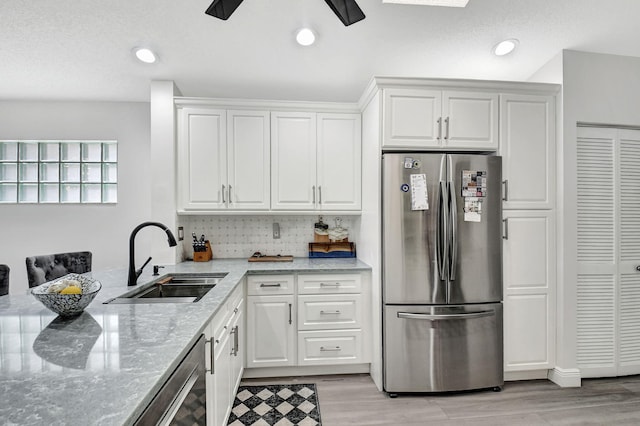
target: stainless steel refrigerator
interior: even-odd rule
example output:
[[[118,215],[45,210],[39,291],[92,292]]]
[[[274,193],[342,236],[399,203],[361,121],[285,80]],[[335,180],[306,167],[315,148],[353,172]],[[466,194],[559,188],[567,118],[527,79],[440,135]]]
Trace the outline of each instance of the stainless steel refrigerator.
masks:
[[[499,389],[503,384],[502,237],[501,184],[501,157],[474,154],[422,153],[385,153],[383,157],[383,323],[384,389],[391,394],[406,392],[441,392],[488,388]]]

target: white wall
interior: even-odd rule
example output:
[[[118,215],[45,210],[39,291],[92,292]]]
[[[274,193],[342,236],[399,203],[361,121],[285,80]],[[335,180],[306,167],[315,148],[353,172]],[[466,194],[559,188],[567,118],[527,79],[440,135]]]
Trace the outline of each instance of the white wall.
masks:
[[[59,139],[106,139],[118,141],[118,203],[114,205],[50,205],[0,204],[0,263],[7,263],[11,269],[10,280],[10,293],[24,293],[28,288],[25,264],[26,256],[72,251],[89,250],[93,252],[93,269],[125,268],[128,261],[128,241],[131,230],[139,223],[149,219],[151,202],[150,153],[150,116],[148,103],[84,102],[34,102],[0,101],[0,139],[54,140]],[[142,230],[136,245],[138,259],[145,259],[149,255],[147,231]]]
[[[559,158],[562,175],[558,197],[564,201],[561,215],[563,247],[559,250],[560,255],[559,264],[564,266],[560,277],[559,300],[562,303],[557,322],[563,326],[559,329],[558,342],[558,365],[562,368],[576,368],[576,331],[577,249],[576,210],[577,206],[576,191],[576,128],[578,122],[599,123],[640,126],[640,58],[571,51],[564,51],[562,56],[563,90],[562,118],[563,122],[561,154]]]

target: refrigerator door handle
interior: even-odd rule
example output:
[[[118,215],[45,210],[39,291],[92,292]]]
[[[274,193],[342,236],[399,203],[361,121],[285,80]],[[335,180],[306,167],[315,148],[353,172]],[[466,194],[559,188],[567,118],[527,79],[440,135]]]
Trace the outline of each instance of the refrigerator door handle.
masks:
[[[424,314],[404,312],[398,312],[397,317],[401,319],[430,320],[429,321],[449,320],[462,319],[473,319],[491,316],[493,316],[496,314],[494,310],[489,310],[483,311],[455,314]]]
[[[456,278],[456,270],[458,246],[457,241],[457,209],[455,184],[452,180],[448,184],[448,196],[449,214],[450,244],[450,252],[449,259],[450,263],[449,268],[449,280],[453,282]]]
[[[446,205],[445,201],[446,191],[446,183],[441,181],[439,187],[437,213],[437,224],[436,247],[436,254],[439,276],[440,280],[445,280],[445,256],[448,249],[446,227]]]

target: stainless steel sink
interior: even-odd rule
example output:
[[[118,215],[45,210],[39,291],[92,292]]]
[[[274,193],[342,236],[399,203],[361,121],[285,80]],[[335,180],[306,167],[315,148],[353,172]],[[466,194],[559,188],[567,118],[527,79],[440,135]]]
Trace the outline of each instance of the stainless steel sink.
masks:
[[[106,304],[132,304],[165,303],[190,303],[197,302],[221,280],[227,275],[225,274],[173,274],[164,277],[150,284],[104,302]]]

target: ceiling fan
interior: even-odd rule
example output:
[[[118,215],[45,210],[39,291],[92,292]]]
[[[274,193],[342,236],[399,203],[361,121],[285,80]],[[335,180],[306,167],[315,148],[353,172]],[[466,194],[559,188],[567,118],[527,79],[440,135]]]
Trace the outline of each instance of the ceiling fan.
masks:
[[[350,25],[364,19],[365,15],[357,4],[355,0],[325,0],[325,1],[346,27]],[[214,0],[208,8],[205,13],[209,15],[223,20],[227,20],[242,2],[244,0]]]

